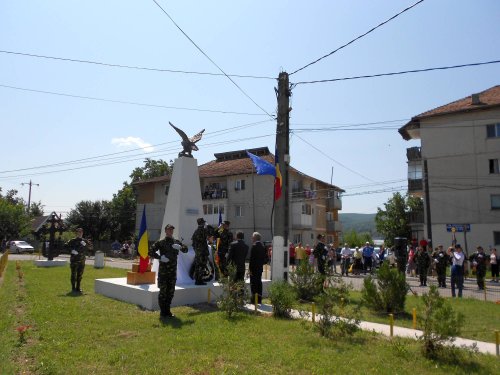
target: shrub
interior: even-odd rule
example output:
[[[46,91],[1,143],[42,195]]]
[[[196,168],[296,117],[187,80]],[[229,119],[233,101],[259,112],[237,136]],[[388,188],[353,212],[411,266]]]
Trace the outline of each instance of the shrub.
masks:
[[[309,264],[307,261],[301,261],[294,272],[291,272],[289,276],[292,283],[292,285],[296,292],[297,297],[301,300],[308,301],[313,301],[315,296],[319,295],[323,288],[324,277],[321,274],[314,272],[314,266]]]
[[[398,313],[404,311],[407,292],[409,291],[409,286],[406,282],[405,275],[396,269],[390,268],[387,262],[384,262],[378,271],[376,281],[370,276],[364,280],[364,286],[362,292],[362,299],[367,306],[373,310],[379,312]]]
[[[281,281],[274,282],[269,286],[268,291],[270,300],[273,307],[273,315],[276,317],[282,317],[287,318],[291,316],[291,311],[294,304],[296,300],[296,293],[294,289],[287,281],[283,280]]]
[[[359,328],[360,318],[359,306],[354,306],[347,304],[349,297],[349,286],[341,279],[339,279],[316,298],[316,302],[320,308],[320,316],[317,325],[318,330],[322,336],[330,338],[337,337],[343,337],[354,334]]]
[[[235,313],[242,309],[248,296],[244,281],[235,281],[234,278],[236,273],[236,269],[233,265],[229,265],[227,269],[228,273],[228,277],[221,277],[219,281],[222,287],[222,294],[217,299],[217,306],[226,313],[227,318],[231,318]]]
[[[446,342],[452,342],[460,332],[464,319],[463,314],[455,312],[449,302],[439,295],[438,288],[432,284],[428,293],[423,293],[422,298],[424,303],[423,322],[423,335],[419,338],[423,343],[423,352],[426,357],[431,358],[436,357]]]

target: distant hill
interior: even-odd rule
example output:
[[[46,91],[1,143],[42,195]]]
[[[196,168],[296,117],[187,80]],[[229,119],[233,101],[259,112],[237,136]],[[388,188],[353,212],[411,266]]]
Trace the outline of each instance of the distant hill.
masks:
[[[376,213],[370,214],[346,213],[339,213],[339,219],[343,226],[343,232],[347,232],[353,230],[359,233],[363,232],[367,232],[371,233],[372,237],[375,238],[380,237],[376,231],[375,220]]]

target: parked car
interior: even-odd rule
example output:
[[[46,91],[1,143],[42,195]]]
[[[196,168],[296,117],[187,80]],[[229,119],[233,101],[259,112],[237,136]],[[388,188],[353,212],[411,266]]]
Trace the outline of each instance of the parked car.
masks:
[[[10,253],[15,253],[19,254],[25,252],[33,253],[35,248],[28,243],[24,241],[11,241],[10,244]]]

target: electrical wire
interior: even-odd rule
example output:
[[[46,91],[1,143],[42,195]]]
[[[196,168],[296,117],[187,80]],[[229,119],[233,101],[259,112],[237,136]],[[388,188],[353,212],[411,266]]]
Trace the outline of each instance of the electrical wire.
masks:
[[[427,68],[410,70],[400,71],[398,72],[382,73],[370,75],[366,75],[349,77],[328,79],[308,81],[302,81],[294,83],[295,86],[306,84],[324,83],[342,81],[359,79],[379,77],[388,76],[400,75],[404,74],[426,72],[440,70],[446,70],[467,67],[479,66],[483,65],[494,64],[500,63],[500,60],[495,60],[491,61],[474,63],[470,63],[450,66]]]
[[[50,91],[25,88],[1,84],[0,83],[0,87],[17,90],[31,92],[54,95],[59,96],[81,99],[114,103],[119,104],[124,104],[129,105],[149,107],[166,109],[170,109],[190,111],[213,113],[228,114],[238,115],[257,116],[261,116],[264,114],[258,113],[235,112],[233,111],[223,111],[207,109],[195,108],[181,107],[152,104],[126,101],[111,99],[94,97],[71,94]]]
[[[5,50],[0,50],[0,53],[16,55],[26,57],[30,57],[43,59],[47,59],[70,62],[77,63],[90,64],[108,67],[129,69],[150,71],[157,72],[179,73],[184,74],[204,75],[213,76],[226,76],[221,73],[204,72],[194,71],[176,70],[170,69],[135,66],[119,64],[115,64],[96,61],[76,59],[52,56],[34,54],[22,52],[9,51]],[[271,77],[250,75],[228,74],[228,76],[238,78],[246,78],[259,79],[276,80],[276,78]]]
[[[360,35],[347,43],[341,46],[329,53],[302,67],[289,74],[292,75],[298,72],[303,70],[308,67],[330,56],[340,50],[348,46],[358,40],[369,34],[380,27],[386,24],[400,15],[416,6],[425,0],[420,0],[408,7],[386,20],[364,33],[364,34]]]
[[[166,10],[162,8],[160,4],[156,0],[152,0],[171,21],[178,29],[197,49],[223,74],[230,80],[237,89],[251,101],[262,111],[268,116],[273,119],[276,118],[270,114],[255,101],[227,74],[225,73],[223,69],[202,50],[173,19]]]

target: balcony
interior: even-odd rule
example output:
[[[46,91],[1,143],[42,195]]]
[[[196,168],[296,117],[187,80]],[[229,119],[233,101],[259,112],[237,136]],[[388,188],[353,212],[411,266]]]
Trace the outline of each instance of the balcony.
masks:
[[[423,180],[421,179],[408,179],[408,192],[410,193],[415,192],[419,192],[423,191]]]
[[[414,224],[423,224],[424,222],[424,215],[423,211],[412,211],[408,213],[408,219],[409,223]]]
[[[340,198],[336,197],[328,197],[326,201],[327,211],[338,210],[342,210],[342,202]]]
[[[414,147],[410,148],[407,148],[407,160],[410,161],[418,161],[422,160],[421,151],[421,147]]]
[[[226,199],[228,194],[227,189],[223,188],[223,189],[214,188],[212,189],[205,189],[205,190],[202,194],[202,200],[222,199]]]
[[[337,232],[341,232],[342,230],[342,223],[339,221],[328,220],[327,219],[326,224],[327,233]]]

